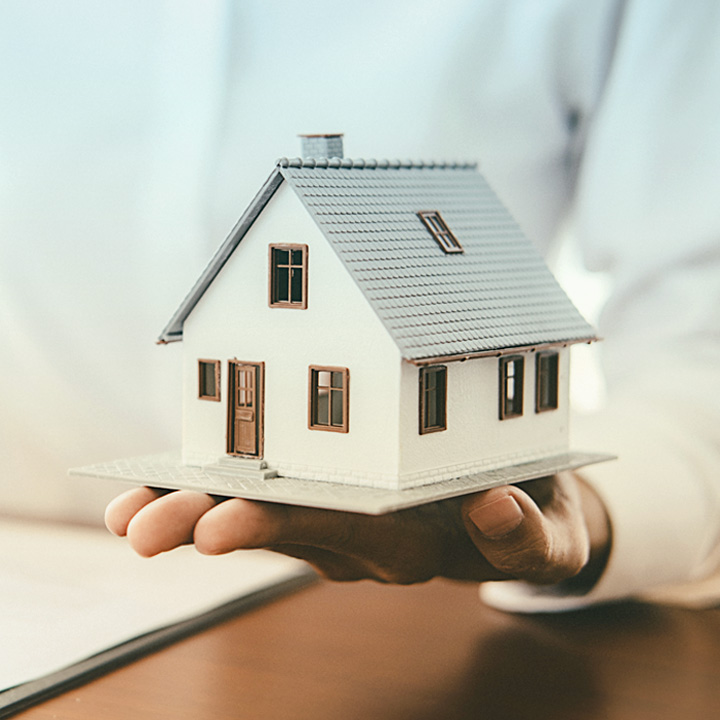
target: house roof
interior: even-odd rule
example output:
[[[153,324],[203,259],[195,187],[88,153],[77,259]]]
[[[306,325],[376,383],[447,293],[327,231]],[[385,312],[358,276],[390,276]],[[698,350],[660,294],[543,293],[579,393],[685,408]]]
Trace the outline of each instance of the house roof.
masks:
[[[416,362],[441,358],[448,360],[549,345],[593,341],[596,335],[559,286],[535,247],[526,237],[474,165],[362,161],[336,158],[316,160],[282,159],[161,334],[160,343],[182,339],[182,324],[279,186],[285,181],[294,190],[396,343],[405,359]],[[445,253],[418,216],[418,211],[438,210],[463,247],[463,253]]]

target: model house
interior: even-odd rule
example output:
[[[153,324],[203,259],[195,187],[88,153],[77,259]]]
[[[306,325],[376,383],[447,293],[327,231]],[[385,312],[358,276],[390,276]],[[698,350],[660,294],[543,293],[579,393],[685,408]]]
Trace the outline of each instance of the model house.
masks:
[[[593,331],[564,293],[537,252],[474,165],[366,161],[343,159],[341,136],[305,137],[304,159],[281,159],[162,333],[160,342],[183,341],[184,379],[183,465],[270,481],[275,477],[400,491],[568,455],[569,345],[596,339]]]

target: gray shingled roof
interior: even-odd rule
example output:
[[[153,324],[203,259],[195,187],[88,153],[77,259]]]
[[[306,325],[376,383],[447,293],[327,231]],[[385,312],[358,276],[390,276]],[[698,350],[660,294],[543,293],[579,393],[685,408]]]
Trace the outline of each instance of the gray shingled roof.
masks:
[[[408,164],[341,160],[282,160],[159,338],[164,342],[182,339],[182,323],[282,181],[293,188],[393,338],[407,360],[486,354],[516,348],[595,340],[594,331],[574,307],[548,269],[538,251],[524,235],[475,166]],[[464,253],[446,255],[417,216],[419,210],[438,210],[462,245]]]

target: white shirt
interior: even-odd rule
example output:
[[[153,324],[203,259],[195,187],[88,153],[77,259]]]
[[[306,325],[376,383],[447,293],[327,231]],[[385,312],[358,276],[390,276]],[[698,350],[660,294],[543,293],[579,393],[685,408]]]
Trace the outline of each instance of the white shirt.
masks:
[[[590,597],[562,599],[515,584],[487,586],[484,593],[497,604],[518,609],[555,607],[646,592],[651,586],[691,582],[717,570],[720,537],[720,224],[715,190],[720,166],[720,47],[720,11],[711,0],[688,5],[670,0],[522,1],[375,0],[352,7],[330,2],[93,2],[79,0],[59,6],[10,0],[0,7],[0,89],[5,100],[0,119],[0,374],[4,383],[0,419],[0,511],[99,521],[103,505],[119,487],[65,477],[67,467],[178,446],[180,359],[176,347],[154,347],[153,340],[280,155],[297,155],[297,132],[344,131],[350,156],[479,159],[485,172],[530,236],[548,253],[561,228],[569,226],[588,269],[611,278],[611,294],[599,321],[608,401],[602,410],[575,423],[576,447],[618,453],[619,461],[584,470],[612,514],[614,545],[608,570]]]

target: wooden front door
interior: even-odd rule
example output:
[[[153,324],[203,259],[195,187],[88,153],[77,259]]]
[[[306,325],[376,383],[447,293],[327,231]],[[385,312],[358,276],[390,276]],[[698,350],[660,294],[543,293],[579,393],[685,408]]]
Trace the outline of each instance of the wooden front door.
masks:
[[[263,364],[244,363],[233,359],[229,364],[228,421],[228,454],[262,458],[263,446],[263,379]]]

